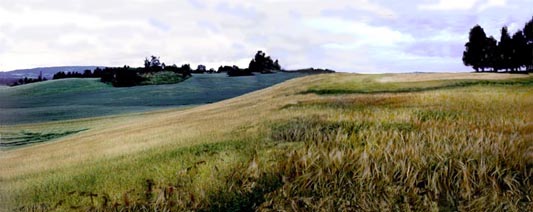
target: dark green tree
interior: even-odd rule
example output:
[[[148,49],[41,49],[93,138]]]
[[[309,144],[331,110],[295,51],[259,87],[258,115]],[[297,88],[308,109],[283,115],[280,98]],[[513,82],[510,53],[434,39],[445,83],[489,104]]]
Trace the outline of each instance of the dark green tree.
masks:
[[[266,54],[262,51],[258,51],[252,60],[250,61],[248,69],[252,72],[269,73],[273,71],[278,71],[281,69],[279,64],[277,60],[274,62],[271,58],[270,56],[266,56]]]
[[[526,50],[525,48],[526,54],[526,62],[527,70],[529,71],[533,71],[533,16],[525,25],[523,31],[524,36],[526,40]]]
[[[500,40],[498,44],[498,47],[500,55],[499,62],[500,60],[500,68],[504,69],[508,72],[511,68],[512,54],[513,56],[512,49],[512,40],[508,31],[507,27],[502,27],[501,32]]]
[[[492,36],[491,36],[486,40],[485,47],[485,57],[484,57],[482,62],[482,66],[486,68],[492,68],[492,71],[497,72],[499,66],[499,62],[498,58],[499,52],[497,44],[497,40]]]
[[[485,57],[485,50],[486,52],[485,45],[487,39],[486,35],[482,27],[477,25],[470,30],[469,37],[469,41],[465,45],[466,49],[463,53],[463,63],[467,66],[472,66],[475,71],[479,72],[480,67],[483,72],[483,61]]]
[[[102,77],[102,68],[101,70],[98,66],[95,70],[94,68],[93,75],[93,77],[98,78]]]
[[[150,65],[152,67],[161,67],[162,65],[160,61],[159,57],[153,56],[151,56]]]
[[[55,80],[56,79],[61,79],[66,78],[66,74],[64,72],[60,71],[53,75],[53,79]]]
[[[88,78],[93,77],[92,71],[88,69],[86,70],[84,70],[83,76],[84,78]]]
[[[512,70],[516,71],[520,71],[522,67],[526,67],[528,60],[527,43],[522,31],[518,30],[512,37],[511,54],[511,66]]]
[[[145,69],[149,69],[151,67],[151,63],[149,59],[148,61],[148,58],[145,58],[144,63],[144,65]]]
[[[157,72],[163,70],[163,66],[159,58],[159,57],[153,55],[149,57],[151,59],[145,58],[144,63],[144,67],[145,67],[144,71],[147,72]]]

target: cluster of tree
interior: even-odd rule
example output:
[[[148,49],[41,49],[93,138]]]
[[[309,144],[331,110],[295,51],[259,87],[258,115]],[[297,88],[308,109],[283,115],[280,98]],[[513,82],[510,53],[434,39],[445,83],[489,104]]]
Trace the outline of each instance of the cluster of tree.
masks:
[[[142,81],[146,80],[142,75],[149,73],[155,73],[163,71],[174,72],[184,78],[190,77],[193,72],[189,64],[185,64],[180,67],[175,65],[167,66],[163,63],[159,62],[159,57],[151,56],[151,60],[145,59],[145,67],[141,68],[133,68],[126,65],[123,67],[109,67],[101,68],[97,67],[94,71],[86,70],[82,73],[76,72],[58,72],[54,74],[53,79],[76,78],[100,78],[102,82],[109,83],[116,87],[125,87],[139,85]]]
[[[101,82],[109,83],[116,87],[127,87],[134,86],[139,84],[144,80],[138,73],[145,69],[141,68],[132,68],[126,65],[122,67],[108,67],[104,68],[102,74],[101,78]]]
[[[235,65],[231,66],[220,66],[218,70],[219,73],[225,73],[229,76],[250,76],[254,74],[247,68],[243,69],[242,69]]]
[[[162,71],[166,67],[165,63],[161,63],[159,57],[154,56],[152,55],[150,60],[147,58],[145,58],[144,63],[144,72],[157,72]]]
[[[16,86],[26,84],[45,81],[48,80],[44,77],[42,77],[42,71],[37,78],[29,78],[25,77],[21,79],[18,80],[9,86]]]
[[[265,73],[272,73],[273,71],[277,71],[281,70],[281,68],[279,64],[277,58],[274,62],[270,57],[271,56],[266,56],[264,52],[260,51],[258,51],[255,56],[250,62],[248,69],[252,72]]]
[[[212,68],[208,69],[207,68],[205,65],[199,64],[201,65],[198,65],[196,70],[192,70],[192,73],[199,74],[200,74],[209,73],[207,74],[217,73],[217,71],[214,71],[216,70]]]
[[[170,71],[178,73],[194,73],[198,74],[209,73],[215,73],[215,69],[210,69],[208,70],[205,65],[198,65],[196,70],[193,70],[190,65],[191,64],[185,64],[180,67],[178,67],[174,64],[175,65],[168,66],[164,63],[160,63],[159,57],[153,56],[152,55],[150,59],[146,58],[145,59],[144,64],[144,68],[143,72],[149,72]]]
[[[180,76],[184,79],[190,77],[192,72],[189,64],[185,64],[180,67],[175,65],[168,66],[160,62],[159,57],[158,57],[152,55],[150,59],[146,58],[144,62],[144,67],[140,68],[132,68],[126,65],[123,67],[114,67],[104,68],[102,72],[101,79],[102,82],[109,83],[116,87],[126,87],[138,85],[147,79],[142,76],[159,72],[172,72]]]
[[[469,40],[465,45],[466,49],[463,54],[463,63],[467,66],[472,66],[476,72],[489,70],[488,71],[498,72],[500,70],[510,71],[512,72],[525,71],[529,72],[533,71],[533,18],[525,24],[523,30],[519,30],[511,36],[508,31],[507,27],[502,27],[500,40],[498,41],[492,36],[488,37],[481,26],[477,25],[470,30],[469,36]]]
[[[74,78],[100,78],[102,75],[103,70],[101,68],[97,67],[94,71],[88,70],[90,69],[84,70],[84,72],[83,73],[75,72],[64,72],[62,71],[57,73],[53,75],[53,80],[57,79]]]
[[[191,69],[190,64],[185,64],[180,67],[173,65],[168,66],[160,61],[159,57],[153,56],[144,59],[144,67],[138,68],[133,68],[126,65],[123,67],[114,67],[96,68],[94,71],[86,70],[82,73],[74,72],[59,72],[54,75],[52,79],[75,78],[100,78],[102,82],[111,84],[116,87],[125,87],[138,85],[147,80],[145,76],[164,71],[167,72],[172,72],[178,75],[184,79],[192,76],[192,73],[226,73],[230,76],[240,76],[253,75],[253,73],[271,73],[282,70],[277,60],[273,60],[262,51],[258,51],[253,59],[251,60],[248,68],[242,69],[237,66],[220,66],[216,72],[214,69],[207,69],[205,65],[198,65],[196,70]]]
[[[145,58],[144,67],[137,68],[133,68],[126,65],[122,67],[106,67],[102,69],[98,67],[93,71],[89,70],[86,70],[82,73],[76,72],[59,72],[54,75],[52,79],[77,78],[100,78],[102,82],[111,84],[116,87],[126,87],[138,85],[146,80],[145,75],[164,71],[168,72],[172,72],[184,78],[190,77],[193,71],[188,63],[179,67],[175,65],[167,66],[160,61],[159,57],[151,56],[150,59]]]
[[[263,51],[258,51],[250,62],[248,68],[242,69],[237,66],[224,66],[219,68],[219,72],[227,72],[228,76],[244,76],[253,75],[253,73],[263,73],[261,74],[269,73],[273,73],[276,71],[280,71],[281,67],[277,59],[274,61],[271,57],[266,55]]]
[[[173,65],[164,67],[163,70],[166,71],[175,72],[173,73],[179,74],[183,77],[186,78],[191,76],[191,73],[193,73],[193,71],[191,68],[190,64],[184,64],[180,67],[179,67],[174,64]]]

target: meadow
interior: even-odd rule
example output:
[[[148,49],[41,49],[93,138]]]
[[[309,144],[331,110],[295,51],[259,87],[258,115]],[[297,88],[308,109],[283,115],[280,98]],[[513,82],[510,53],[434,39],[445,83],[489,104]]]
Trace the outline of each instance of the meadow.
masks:
[[[316,75],[293,79],[277,85],[223,101],[187,108],[178,108],[112,116],[29,124],[0,126],[0,134],[15,134],[24,131],[45,135],[71,132],[31,146],[4,150],[0,156],[0,203],[5,209],[70,211],[74,210],[199,211],[333,211],[531,211],[533,205],[533,77],[529,75],[455,73],[451,74],[390,74],[374,75],[338,74]]]
[[[277,73],[273,74],[238,77],[229,77],[225,74],[196,74],[191,78],[176,84],[150,85],[121,88],[116,88],[100,82],[96,79],[64,79],[7,88],[0,88],[0,124],[20,124],[75,119],[138,112],[151,111],[155,110],[210,103],[234,97],[297,77],[305,75],[300,73]]]

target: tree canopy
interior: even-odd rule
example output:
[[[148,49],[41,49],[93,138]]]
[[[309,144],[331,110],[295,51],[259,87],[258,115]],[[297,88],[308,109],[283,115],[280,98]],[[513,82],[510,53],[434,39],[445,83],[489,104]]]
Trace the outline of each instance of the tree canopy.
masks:
[[[270,56],[266,56],[266,54],[262,51],[258,51],[250,62],[248,69],[252,72],[266,73],[270,73],[274,71],[278,71],[282,69],[281,68],[278,62],[278,60],[273,61]]]
[[[463,53],[463,63],[467,66],[471,66],[476,72],[488,70],[496,72],[503,70],[513,72],[517,72],[522,71],[529,72],[533,71],[533,16],[532,19],[526,23],[523,29],[516,32],[511,36],[506,26],[502,27],[499,42],[492,36],[488,37],[481,26],[477,25],[472,28],[469,33],[469,39],[465,46],[465,50]]]

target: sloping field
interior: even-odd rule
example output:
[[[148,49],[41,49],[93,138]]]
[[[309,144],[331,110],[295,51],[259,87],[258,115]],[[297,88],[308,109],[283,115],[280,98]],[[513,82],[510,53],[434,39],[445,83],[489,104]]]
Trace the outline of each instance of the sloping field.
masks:
[[[410,74],[393,74],[383,77],[378,80],[380,82],[415,82],[437,80],[463,80],[467,79],[482,80],[493,80],[504,79],[521,78],[525,76],[518,74],[501,76],[501,75],[490,73],[478,73],[474,74],[470,73],[412,73]]]
[[[26,125],[1,126],[0,134],[15,134],[23,131],[45,134],[82,130],[44,143],[0,152],[0,205],[11,208],[56,210],[118,210],[122,209],[143,210],[164,209],[181,210],[334,210],[464,210],[468,211],[527,210],[533,208],[533,117],[533,77],[526,75],[493,74],[489,79],[476,80],[478,74],[465,74],[461,77],[436,75],[420,76],[429,81],[405,82],[405,75],[378,75],[332,74],[293,79],[284,83],[235,98],[187,109],[172,109],[127,115]]]
[[[121,114],[135,112],[140,112],[184,106],[205,104],[238,96],[256,90],[268,87],[286,80],[305,75],[298,73],[277,73],[273,74],[239,77],[229,77],[225,74],[198,74],[183,82],[175,84],[140,86],[125,88],[117,88],[101,83],[96,79],[68,79],[49,81],[7,88],[0,88],[0,124],[17,124],[64,120]]]

